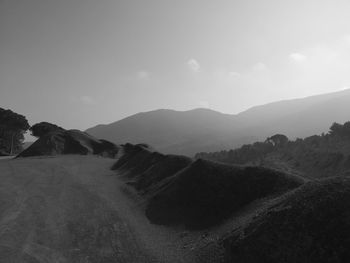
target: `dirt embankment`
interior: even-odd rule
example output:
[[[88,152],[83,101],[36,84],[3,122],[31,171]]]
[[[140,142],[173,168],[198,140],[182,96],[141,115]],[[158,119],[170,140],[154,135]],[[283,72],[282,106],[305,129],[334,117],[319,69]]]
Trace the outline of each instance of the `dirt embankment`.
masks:
[[[331,262],[337,263],[348,262],[350,258],[350,177],[335,177],[307,183],[293,192],[282,197],[278,203],[272,206],[254,220],[246,227],[224,239],[223,244],[226,251],[225,262],[249,263],[264,262],[278,263],[283,262],[289,263],[296,262],[314,263]]]
[[[104,140],[99,140],[88,134],[84,132],[77,130],[65,130],[62,129],[50,132],[41,137],[18,155],[18,157],[43,156],[66,154],[79,154],[83,155],[92,154],[113,157],[118,153],[119,147],[112,143]]]
[[[113,167],[139,190],[140,197],[145,203],[145,213],[152,223],[166,225],[168,229],[180,229],[184,234],[183,239],[194,253],[196,262],[223,262],[252,263],[269,262],[273,263],[312,262],[327,262],[346,263],[350,257],[348,249],[350,233],[350,177],[346,176],[317,180],[305,180],[301,177],[261,167],[251,167],[235,166],[200,160],[190,162],[184,168],[153,180],[151,186],[145,190],[139,184],[145,177],[156,178],[151,170],[165,160],[164,156],[143,147],[128,145],[127,154]]]
[[[119,262],[190,263],[243,262],[253,263],[268,262],[334,262],[338,263],[347,262],[349,257],[350,216],[350,178],[346,176],[304,183],[300,178],[264,168],[231,166],[200,160],[194,162],[190,159],[156,153],[144,145],[129,146],[124,149],[125,153],[115,167],[116,171],[109,170],[116,160],[101,157],[73,155],[0,160],[0,262],[33,263]],[[133,186],[127,185],[125,181],[133,181]],[[167,166],[174,167],[167,172]]]
[[[112,168],[123,174],[128,178],[129,182],[144,194],[147,201],[146,210],[147,217],[154,223],[168,225],[185,225],[192,228],[205,228],[219,223],[241,208],[257,199],[280,194],[297,187],[305,182],[300,178],[269,169],[258,167],[241,167],[200,160],[194,162],[190,159],[182,156],[164,155],[154,151],[142,145],[136,145],[126,144],[124,148],[125,153]]]
[[[144,193],[148,193],[150,194],[157,189],[162,181],[172,176],[192,163],[192,160],[188,157],[176,155],[166,155],[155,151],[147,145],[137,145],[127,144],[122,146],[124,153],[121,157],[112,167],[112,169],[117,171],[128,179],[128,183],[134,185],[136,189]]]
[[[264,197],[280,195],[305,183],[302,179],[269,169],[258,167],[242,167],[226,165],[202,160],[198,160],[175,175],[172,181],[157,192],[150,200],[146,213],[152,222],[162,224],[184,224],[192,228],[205,228],[219,223],[228,218],[232,213],[237,212],[245,206],[254,201]]]

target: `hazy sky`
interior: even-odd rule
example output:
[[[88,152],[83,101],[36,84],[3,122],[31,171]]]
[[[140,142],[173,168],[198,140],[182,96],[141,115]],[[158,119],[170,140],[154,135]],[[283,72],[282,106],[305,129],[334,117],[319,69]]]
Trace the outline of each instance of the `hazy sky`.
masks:
[[[85,129],[100,123],[108,123],[138,112],[162,108],[185,110],[200,107],[208,107],[226,113],[236,113],[252,106],[278,100],[341,90],[350,86],[350,1],[324,0],[197,0],[52,0],[0,0],[0,107],[7,108],[26,115],[31,124],[41,121],[50,121],[68,128]]]

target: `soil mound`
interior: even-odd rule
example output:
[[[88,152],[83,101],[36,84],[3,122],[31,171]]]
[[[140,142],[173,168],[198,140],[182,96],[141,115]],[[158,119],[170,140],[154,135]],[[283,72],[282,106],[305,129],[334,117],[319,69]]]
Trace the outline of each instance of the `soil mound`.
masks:
[[[77,130],[56,130],[49,133],[41,137],[26,149],[19,154],[18,157],[25,157],[36,156],[49,155],[72,154],[80,154],[82,155],[93,154],[111,157],[113,157],[117,154],[119,147],[110,142],[103,140],[99,140],[88,134],[84,132]]]
[[[206,161],[199,159],[187,167],[179,172],[150,198],[146,211],[146,214],[152,223],[169,225],[174,224],[184,224],[189,227],[196,228],[204,228],[218,223],[247,204],[257,199],[273,195],[281,194],[289,190],[297,187],[303,184],[303,180],[297,177],[288,175],[284,173],[269,169],[260,167],[245,167],[235,166]]]
[[[337,177],[316,181],[309,182],[292,192],[287,194],[275,205],[268,209],[238,234],[225,239],[223,243],[226,250],[225,262],[249,263],[262,262],[297,262],[301,263],[348,262],[350,255],[350,177]]]
[[[141,144],[135,145],[127,144],[123,146],[124,153],[120,159],[113,165],[112,169],[117,170],[133,181],[128,183],[135,185],[136,189],[144,192],[149,192],[150,188],[160,183],[164,179],[173,175],[190,164],[193,161],[188,157],[173,155],[165,155],[155,151],[148,146]]]

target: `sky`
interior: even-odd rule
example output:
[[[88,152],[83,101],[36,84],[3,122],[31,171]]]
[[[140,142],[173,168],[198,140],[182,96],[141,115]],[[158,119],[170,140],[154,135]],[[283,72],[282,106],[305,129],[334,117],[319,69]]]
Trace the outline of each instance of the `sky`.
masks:
[[[328,0],[146,0],[0,0],[0,106],[25,115],[31,124],[46,120],[68,129],[75,128],[84,130],[98,124],[112,122],[136,113],[162,108],[180,110],[187,110],[200,107],[234,114],[253,106],[280,100],[296,98],[337,91],[350,87],[350,1]]]

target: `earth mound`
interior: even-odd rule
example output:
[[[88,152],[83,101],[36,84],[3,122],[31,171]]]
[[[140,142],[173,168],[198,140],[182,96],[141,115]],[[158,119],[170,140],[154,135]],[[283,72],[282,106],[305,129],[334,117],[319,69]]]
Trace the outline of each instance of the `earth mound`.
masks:
[[[77,130],[62,130],[53,131],[46,134],[41,137],[26,149],[19,154],[18,157],[23,157],[38,156],[49,155],[72,154],[80,154],[82,155],[93,154],[111,157],[114,157],[118,152],[119,147],[112,143],[104,140],[99,140],[88,134],[84,132]]]
[[[348,262],[350,255],[350,177],[336,177],[309,182],[292,192],[287,194],[275,205],[269,208],[239,233],[223,240],[223,244],[226,250],[225,262],[249,263],[264,262],[286,262],[313,263],[332,262],[337,263]]]
[[[117,170],[127,177],[130,180],[129,183],[135,185],[136,189],[145,193],[150,191],[150,189],[160,184],[163,179],[170,177],[190,164],[193,161],[187,157],[175,155],[165,155],[155,151],[147,145],[141,144],[135,145],[127,144],[123,146],[124,153],[120,159],[113,165],[112,169]]]
[[[170,225],[183,224],[191,228],[204,228],[218,223],[251,202],[260,198],[281,194],[300,186],[304,183],[303,179],[270,169],[259,167],[245,167],[235,166],[206,161],[199,159],[177,173],[150,198],[146,211],[146,215],[152,223]]]

